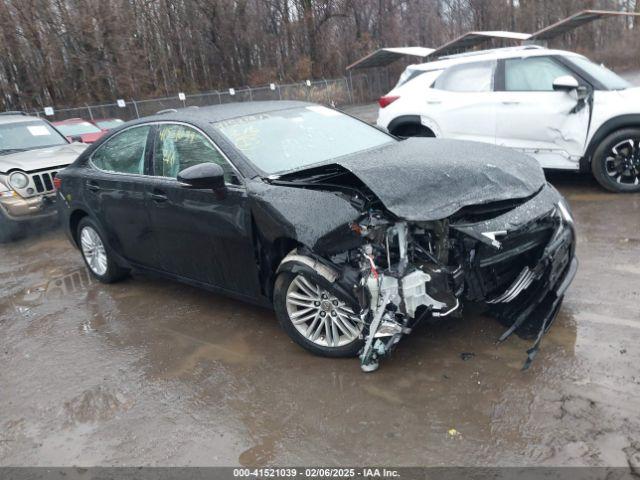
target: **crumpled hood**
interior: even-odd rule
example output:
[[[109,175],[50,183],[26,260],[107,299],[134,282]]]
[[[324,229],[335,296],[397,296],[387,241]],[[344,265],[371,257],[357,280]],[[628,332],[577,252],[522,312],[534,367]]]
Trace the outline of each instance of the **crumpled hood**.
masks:
[[[31,150],[4,155],[0,155],[0,172],[5,173],[16,169],[28,172],[53,167],[70,165],[88,146],[80,143],[74,143],[51,147]]]
[[[428,221],[442,219],[450,216],[463,207],[511,199],[525,198],[534,194],[546,183],[543,172],[534,158],[512,150],[483,143],[423,138],[411,138],[378,149],[344,157],[333,162],[352,172],[376,195],[389,211],[401,218],[412,221]]]

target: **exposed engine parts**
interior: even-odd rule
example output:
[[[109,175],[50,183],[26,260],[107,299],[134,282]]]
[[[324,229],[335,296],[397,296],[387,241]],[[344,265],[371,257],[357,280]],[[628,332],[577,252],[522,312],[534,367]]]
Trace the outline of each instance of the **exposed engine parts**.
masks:
[[[361,286],[365,289],[369,299],[367,307],[372,319],[367,332],[365,344],[360,354],[361,366],[364,371],[372,371],[377,369],[379,359],[388,354],[399,341],[402,335],[410,333],[419,313],[423,315],[446,316],[459,308],[459,301],[452,295],[448,302],[434,298],[438,291],[434,284],[439,280],[427,272],[441,272],[432,244],[438,243],[431,238],[432,232],[421,228],[410,228],[406,222],[387,224],[372,216],[369,222],[355,224],[351,227],[368,241],[360,250],[361,256],[360,266],[361,278]],[[422,247],[416,237],[421,237]]]
[[[280,269],[307,268],[349,298],[340,314],[345,316],[338,325],[349,328],[359,322],[359,337],[363,345],[359,353],[362,371],[369,372],[376,370],[382,358],[389,355],[404,335],[411,333],[418,322],[424,319],[460,315],[463,303],[471,302],[482,305],[509,327],[498,341],[503,341],[526,323],[536,341],[527,354],[526,369],[537,352],[542,335],[547,331],[559,308],[566,285],[561,281],[567,272],[573,256],[573,231],[561,208],[555,208],[534,222],[512,231],[502,230],[480,231],[477,225],[446,220],[418,222],[390,220],[383,211],[373,210],[348,226],[359,239],[358,246],[324,259],[310,251],[293,251],[282,263]],[[316,339],[320,333],[319,326],[314,333]]]

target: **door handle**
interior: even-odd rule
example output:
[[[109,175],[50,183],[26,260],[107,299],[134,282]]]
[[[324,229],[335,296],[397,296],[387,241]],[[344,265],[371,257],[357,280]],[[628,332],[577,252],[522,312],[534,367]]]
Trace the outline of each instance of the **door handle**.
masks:
[[[167,195],[163,192],[162,191],[154,190],[150,195],[152,200],[155,202],[159,203],[166,202],[168,199]]]
[[[426,103],[430,105],[438,105],[442,103],[442,101],[427,101]]]
[[[518,105],[522,102],[516,101],[503,101],[502,104],[507,105]]]
[[[97,182],[93,181],[89,181],[87,185],[87,188],[91,191],[96,192],[100,190],[101,189]]]

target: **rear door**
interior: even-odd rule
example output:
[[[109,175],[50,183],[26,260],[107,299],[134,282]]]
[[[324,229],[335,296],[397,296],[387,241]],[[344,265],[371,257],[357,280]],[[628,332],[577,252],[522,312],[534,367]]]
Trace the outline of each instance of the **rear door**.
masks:
[[[253,296],[259,289],[255,253],[251,233],[251,218],[245,188],[236,170],[208,136],[191,125],[167,122],[158,124],[153,151],[153,172],[155,179],[150,195],[150,212],[153,231],[158,247],[159,267],[166,272],[235,292]],[[215,192],[209,189],[191,189],[177,182],[177,174],[184,169],[206,162],[212,162],[221,165],[225,171],[226,188]]]
[[[146,206],[148,193],[152,180],[148,174],[151,156],[151,134],[152,128],[149,124],[129,128],[120,132],[100,146],[90,157],[90,164],[93,168],[84,180],[85,184],[85,196],[93,214],[107,234],[109,244],[121,255],[131,262],[151,267],[155,261],[155,245],[150,232],[150,219]]]
[[[437,127],[436,135],[448,138],[479,141],[493,144],[495,140],[495,95],[493,89],[497,61],[480,61],[448,67],[434,82],[425,99],[423,123],[428,126],[432,121]]]
[[[588,102],[582,109],[575,111],[578,100],[575,92],[554,91],[553,83],[556,78],[569,75],[574,77],[586,87],[591,88],[566,66],[551,56],[532,56],[502,60],[499,68],[501,83],[497,104],[496,143],[516,149],[532,155],[545,168],[576,168],[584,150],[588,129],[590,114]]]

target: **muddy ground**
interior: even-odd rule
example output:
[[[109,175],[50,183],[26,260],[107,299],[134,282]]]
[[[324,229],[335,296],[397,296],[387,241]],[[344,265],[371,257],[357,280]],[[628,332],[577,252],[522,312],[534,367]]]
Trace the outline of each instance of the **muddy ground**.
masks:
[[[293,344],[279,327],[272,312],[169,281],[139,275],[110,287],[91,281],[79,255],[57,229],[0,248],[0,465],[263,465],[267,464],[324,465],[625,465],[640,461],[640,195],[606,194],[588,177],[558,174],[549,178],[569,198],[578,224],[580,269],[560,313],[530,371],[519,371],[529,343],[514,336],[498,347],[494,342],[503,329],[492,319],[471,316],[415,331],[374,374],[363,374],[356,359],[337,360],[314,357]]]

